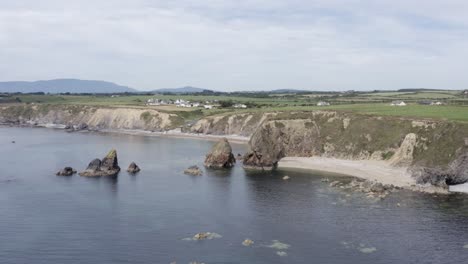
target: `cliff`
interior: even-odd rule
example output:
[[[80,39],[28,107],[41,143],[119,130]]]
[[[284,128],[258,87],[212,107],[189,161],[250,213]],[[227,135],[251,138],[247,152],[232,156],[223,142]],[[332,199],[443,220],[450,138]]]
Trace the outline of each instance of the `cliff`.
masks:
[[[379,117],[322,111],[296,113],[280,113],[264,121],[251,137],[249,144],[250,150],[244,157],[244,167],[269,169],[274,168],[279,160],[284,157],[308,157],[315,156],[354,160],[384,160],[390,165],[398,167],[409,167],[422,184],[428,182],[433,184],[450,183],[460,183],[468,180],[468,172],[466,168],[466,156],[468,152],[468,124],[444,121],[419,120],[391,117]]]
[[[382,117],[330,111],[309,111],[311,112],[241,113],[230,113],[205,117],[197,121],[193,125],[183,127],[183,131],[215,135],[236,135],[250,137],[249,150],[243,158],[244,168],[274,169],[279,160],[285,157],[320,157],[350,160],[380,160],[393,167],[407,168],[419,183],[430,183],[436,185],[456,184],[468,181],[468,124],[459,122],[391,117]],[[0,123],[18,125],[24,124],[35,125],[55,124],[71,127],[87,127],[91,129],[128,129],[158,131],[166,131],[184,126],[185,121],[181,116],[149,109],[133,108],[115,108],[69,105],[12,105],[0,107]]]
[[[51,124],[55,125],[87,127],[91,129],[135,129],[160,131],[173,129],[183,124],[184,120],[175,114],[164,113],[153,110],[133,108],[113,108],[71,105],[16,105],[0,107],[0,123],[19,125],[25,124],[36,125],[46,125]]]
[[[256,113],[226,114],[217,115],[213,116],[209,116],[199,120],[191,127],[190,127],[189,131],[193,133],[197,133],[219,135],[234,135],[245,136],[250,137],[260,126],[264,121],[276,115],[276,113],[268,113],[256,112]]]

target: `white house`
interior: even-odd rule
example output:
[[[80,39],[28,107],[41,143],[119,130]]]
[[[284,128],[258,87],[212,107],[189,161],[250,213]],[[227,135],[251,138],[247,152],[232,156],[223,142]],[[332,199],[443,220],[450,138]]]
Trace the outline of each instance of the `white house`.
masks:
[[[317,104],[317,106],[329,106],[330,104],[330,103],[322,101],[319,101]]]
[[[236,104],[235,103],[234,108],[243,108],[244,109],[248,107],[244,104]]]
[[[158,99],[150,98],[152,99],[148,99],[146,105],[156,106],[160,105],[160,103]]]
[[[213,109],[214,106],[212,105],[204,105],[204,108],[207,109]]]
[[[407,104],[403,101],[393,101],[391,104],[391,106],[406,106]]]

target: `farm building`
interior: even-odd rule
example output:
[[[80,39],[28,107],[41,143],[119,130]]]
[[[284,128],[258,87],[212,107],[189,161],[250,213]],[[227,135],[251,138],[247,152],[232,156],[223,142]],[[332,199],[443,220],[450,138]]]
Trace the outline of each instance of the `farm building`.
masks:
[[[407,104],[403,101],[393,101],[391,104],[391,106],[406,106]]]
[[[317,103],[317,106],[329,106],[330,104],[330,103],[322,101],[321,101]]]

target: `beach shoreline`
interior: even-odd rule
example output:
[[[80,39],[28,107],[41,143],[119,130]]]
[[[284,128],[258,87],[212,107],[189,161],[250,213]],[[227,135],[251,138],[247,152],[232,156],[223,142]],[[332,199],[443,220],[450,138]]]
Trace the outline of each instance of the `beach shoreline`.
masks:
[[[334,174],[359,178],[364,180],[375,181],[380,183],[417,191],[433,193],[446,193],[449,191],[439,187],[427,185],[418,185],[415,180],[408,171],[408,167],[396,167],[389,165],[386,161],[370,160],[348,160],[332,158],[318,157],[285,157],[278,162],[278,169],[299,169],[311,171],[334,173]]]
[[[241,144],[247,144],[250,139],[251,138],[237,135],[213,135],[197,133],[188,133],[176,131],[155,132],[151,131],[141,130],[136,130],[120,129],[116,130],[108,129],[103,129],[96,131],[102,133],[110,133],[130,135],[143,136],[161,137],[180,138],[185,138],[203,140],[218,141],[219,139],[226,138],[228,139],[230,143]]]
[[[250,139],[250,137],[241,136],[237,135],[217,135],[197,133],[190,133],[182,132],[177,130],[161,131],[155,131],[132,129],[103,129],[81,130],[71,131],[65,130],[66,126],[61,124],[42,124],[32,125],[28,124],[22,125],[0,124],[0,127],[38,128],[42,128],[62,130],[66,132],[75,133],[92,133],[115,134],[119,134],[140,136],[161,137],[184,138],[196,139],[201,140],[205,140],[216,141],[223,138],[227,138],[231,143],[240,144],[247,144]]]

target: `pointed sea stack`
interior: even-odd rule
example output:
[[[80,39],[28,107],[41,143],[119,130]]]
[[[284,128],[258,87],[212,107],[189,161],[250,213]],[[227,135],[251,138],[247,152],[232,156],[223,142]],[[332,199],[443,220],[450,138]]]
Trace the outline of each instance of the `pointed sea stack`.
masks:
[[[139,172],[140,170],[139,166],[134,162],[132,162],[129,166],[127,170],[127,172],[132,173],[130,174],[135,174]]]
[[[117,153],[116,150],[111,150],[102,160],[96,159],[90,162],[86,170],[79,173],[80,176],[92,177],[109,176],[116,176],[120,172],[120,168],[118,165]]]
[[[206,155],[206,159],[205,160],[204,165],[209,168],[229,168],[233,167],[236,162],[234,155],[232,153],[232,149],[227,139],[223,138],[217,143],[213,147],[210,153]]]

